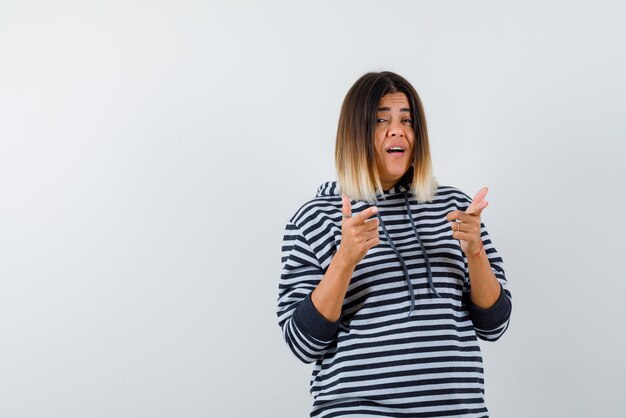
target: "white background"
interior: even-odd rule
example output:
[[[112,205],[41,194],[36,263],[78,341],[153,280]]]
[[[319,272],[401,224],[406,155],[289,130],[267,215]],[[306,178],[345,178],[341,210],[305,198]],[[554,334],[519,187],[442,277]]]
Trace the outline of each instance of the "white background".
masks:
[[[1,1],[0,12],[0,417],[305,417],[312,402],[307,388],[311,366],[299,363],[284,344],[275,316],[282,233],[287,220],[323,181],[334,179],[334,139],[341,101],[351,84],[366,71],[395,70],[418,89],[426,109],[435,174],[441,184],[456,186],[472,196],[483,186],[490,187],[482,219],[504,261],[514,300],[511,327],[498,343],[483,343],[487,402],[493,417],[618,417],[626,370],[623,313],[624,208],[626,109],[625,8],[619,1],[500,2],[496,1],[317,1],[313,2],[101,1]]]

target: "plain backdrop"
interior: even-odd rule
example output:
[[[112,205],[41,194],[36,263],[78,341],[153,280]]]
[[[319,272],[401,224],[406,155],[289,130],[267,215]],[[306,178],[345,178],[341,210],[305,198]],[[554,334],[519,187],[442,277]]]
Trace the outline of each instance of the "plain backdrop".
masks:
[[[285,345],[275,315],[282,235],[286,222],[323,182],[334,179],[334,142],[341,101],[352,83],[367,71],[392,70],[406,77],[417,88],[426,109],[435,174],[441,184],[455,186],[472,196],[484,185],[490,189],[482,219],[503,259],[514,300],[511,327],[498,343],[481,343],[485,365],[487,403],[493,417],[623,417],[620,401],[626,372],[624,312],[624,204],[626,109],[625,5],[618,1],[267,1],[1,1],[0,8],[0,417],[305,417],[312,403],[308,390],[311,365],[301,364]]]

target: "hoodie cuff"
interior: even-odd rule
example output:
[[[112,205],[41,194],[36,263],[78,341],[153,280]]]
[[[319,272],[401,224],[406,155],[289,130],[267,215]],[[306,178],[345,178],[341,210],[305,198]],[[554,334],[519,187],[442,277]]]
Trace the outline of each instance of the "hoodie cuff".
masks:
[[[310,292],[299,304],[293,314],[294,320],[301,331],[321,341],[330,341],[334,339],[337,333],[339,326],[339,320],[335,322],[329,321],[320,314],[312,303]]]
[[[467,306],[473,322],[476,327],[483,330],[488,330],[495,329],[502,325],[507,320],[510,315],[511,309],[511,301],[500,284],[501,290],[499,298],[490,308],[481,308],[474,304],[468,294],[467,301]]]

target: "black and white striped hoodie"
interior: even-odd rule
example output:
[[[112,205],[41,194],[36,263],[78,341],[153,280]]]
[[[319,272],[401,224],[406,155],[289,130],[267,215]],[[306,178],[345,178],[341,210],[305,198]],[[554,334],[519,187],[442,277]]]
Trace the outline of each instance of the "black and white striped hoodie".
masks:
[[[314,400],[311,417],[357,416],[418,417],[452,416],[479,417],[489,416],[485,404],[482,360],[477,338],[495,342],[508,327],[512,304],[502,260],[481,222],[481,237],[493,271],[502,287],[501,296],[492,308],[484,309],[474,306],[469,298],[470,284],[467,263],[458,240],[453,237],[446,215],[455,209],[466,211],[472,199],[461,190],[448,186],[439,186],[432,202],[418,204],[408,185],[399,183],[378,199],[380,244],[370,250],[356,267],[345,298],[340,319],[331,323],[318,313],[309,297],[326,271],[341,242],[342,199],[336,182],[328,182],[321,185],[315,198],[303,205],[287,223],[282,248],[282,261],[277,314],[284,338],[291,351],[303,362],[315,363],[309,387]],[[370,206],[367,202],[352,202],[352,213],[356,214]]]

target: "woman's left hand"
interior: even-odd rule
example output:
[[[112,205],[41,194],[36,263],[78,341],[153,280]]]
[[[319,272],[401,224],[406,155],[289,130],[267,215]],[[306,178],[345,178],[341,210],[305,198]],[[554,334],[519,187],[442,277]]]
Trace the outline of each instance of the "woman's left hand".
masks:
[[[475,196],[472,202],[465,212],[458,210],[452,211],[447,214],[447,220],[451,222],[450,226],[453,232],[453,237],[460,240],[462,249],[465,255],[469,257],[478,254],[482,248],[482,240],[480,235],[481,229],[481,221],[480,217],[482,210],[489,204],[484,199],[488,191],[488,187],[482,187]]]

